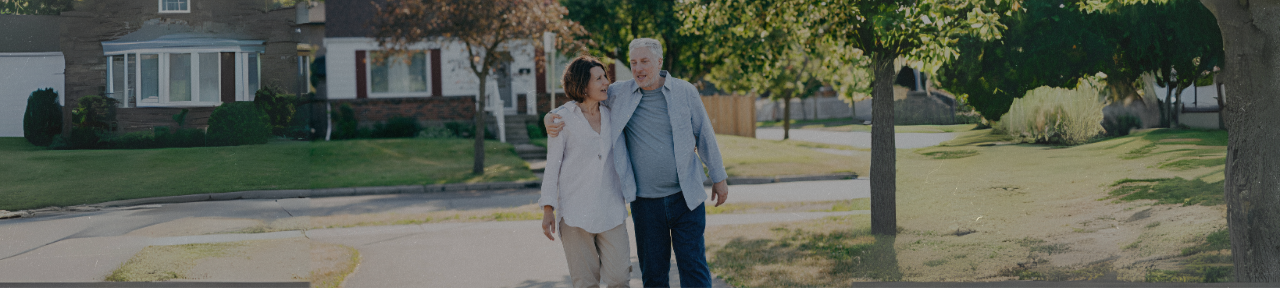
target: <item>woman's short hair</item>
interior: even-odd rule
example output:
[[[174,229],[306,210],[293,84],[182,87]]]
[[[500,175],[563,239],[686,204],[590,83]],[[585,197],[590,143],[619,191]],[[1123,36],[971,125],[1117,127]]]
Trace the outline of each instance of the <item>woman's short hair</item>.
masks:
[[[603,63],[596,58],[588,55],[583,55],[574,59],[566,68],[562,77],[562,83],[566,96],[572,100],[581,103],[587,98],[586,90],[591,80],[591,69],[595,67],[600,67],[604,69]]]

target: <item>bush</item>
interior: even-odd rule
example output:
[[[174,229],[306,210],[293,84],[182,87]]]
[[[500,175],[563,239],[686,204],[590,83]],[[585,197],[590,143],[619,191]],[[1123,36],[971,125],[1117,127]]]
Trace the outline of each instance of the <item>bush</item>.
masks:
[[[107,143],[105,148],[116,149],[142,149],[155,148],[159,147],[156,143],[153,133],[147,132],[133,132],[118,135],[114,135],[102,140]],[[157,127],[158,129],[162,127]]]
[[[546,136],[541,128],[539,128],[539,125],[531,124],[527,124],[526,129],[530,139],[537,139],[546,138]]]
[[[393,116],[386,122],[381,122],[375,124],[370,136],[372,138],[408,138],[416,136],[421,129],[416,119],[402,116]]]
[[[474,127],[471,123],[463,122],[450,122],[445,125],[447,129],[451,131],[455,137],[462,138],[474,138]],[[496,135],[492,130],[485,128],[485,139],[496,139]]]
[[[89,95],[80,98],[77,102],[77,107],[72,112],[72,122],[75,127],[95,129],[98,131],[115,131],[115,108],[118,104],[116,99],[94,95]]]
[[[172,132],[168,127],[162,126],[154,128],[154,147],[160,148],[171,147],[201,147],[206,145],[206,141],[207,135],[203,130],[191,128],[180,128]]]
[[[255,94],[254,103],[258,108],[265,112],[269,120],[272,135],[276,135],[283,136],[288,129],[296,112],[296,104],[298,98],[291,94],[283,94],[270,87],[266,87],[258,90]]]
[[[214,110],[210,117],[208,131],[206,138],[207,144],[211,146],[232,146],[250,144],[265,144],[270,136],[270,127],[267,116],[255,104],[248,102],[229,102],[221,105]]]
[[[455,136],[452,131],[444,127],[434,126],[429,126],[423,128],[417,135],[418,138],[438,139],[447,138],[454,138]]]
[[[52,143],[54,136],[60,133],[63,125],[62,116],[62,107],[57,103],[58,95],[52,88],[33,90],[28,99],[27,104],[23,119],[23,130],[25,139],[32,144],[38,146],[48,146]]]
[[[359,135],[358,122],[356,121],[354,111],[349,105],[343,104],[337,110],[332,112],[333,113],[332,117],[334,125],[330,138],[335,140],[346,139],[356,139]]]
[[[1067,89],[1043,87],[1032,90],[1023,98],[1015,99],[1008,113],[1003,116],[1000,128],[1018,141],[1038,143],[1052,143],[1070,145],[1082,144],[1100,135],[1104,131],[1101,124],[1103,117],[1102,108],[1107,104],[1100,100],[1098,88],[1083,80],[1077,89]]]
[[[1131,129],[1137,129],[1142,127],[1142,122],[1140,118],[1131,114],[1126,114],[1104,121],[1103,126],[1106,132],[1106,136],[1113,137],[1125,136],[1129,134]]]

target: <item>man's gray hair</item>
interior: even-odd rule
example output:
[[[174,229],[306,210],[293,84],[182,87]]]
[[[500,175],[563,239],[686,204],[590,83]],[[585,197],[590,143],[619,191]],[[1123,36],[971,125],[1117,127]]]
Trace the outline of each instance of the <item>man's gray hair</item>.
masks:
[[[651,38],[638,38],[631,41],[629,45],[629,53],[633,51],[638,48],[647,48],[660,59],[663,59],[662,48],[661,44],[658,40]]]

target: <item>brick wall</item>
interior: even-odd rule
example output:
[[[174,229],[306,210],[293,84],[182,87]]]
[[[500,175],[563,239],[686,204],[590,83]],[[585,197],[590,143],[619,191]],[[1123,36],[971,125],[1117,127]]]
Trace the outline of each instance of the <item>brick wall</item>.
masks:
[[[387,98],[331,100],[335,110],[342,105],[350,105],[355,112],[357,121],[363,126],[378,122],[386,121],[394,116],[404,116],[416,119],[420,122],[450,122],[454,121],[463,122],[473,121],[475,102],[473,97],[416,97],[414,98]]]

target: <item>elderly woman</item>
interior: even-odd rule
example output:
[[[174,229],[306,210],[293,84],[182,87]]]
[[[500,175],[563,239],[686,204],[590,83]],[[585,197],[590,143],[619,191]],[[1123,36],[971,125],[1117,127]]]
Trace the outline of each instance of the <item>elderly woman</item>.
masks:
[[[565,70],[562,80],[565,93],[572,100],[563,106],[561,114],[565,125],[558,135],[549,139],[547,162],[539,203],[544,211],[542,224],[544,235],[553,241],[558,227],[574,287],[597,287],[601,280],[610,287],[628,287],[630,269],[628,233],[625,226],[626,212],[625,203],[611,151],[614,142],[610,135],[610,110],[599,103],[607,98],[607,90],[611,81],[606,77],[603,64],[592,56],[580,56],[571,62]]]

